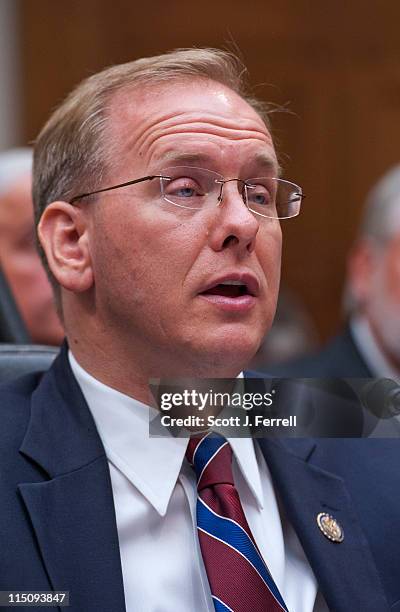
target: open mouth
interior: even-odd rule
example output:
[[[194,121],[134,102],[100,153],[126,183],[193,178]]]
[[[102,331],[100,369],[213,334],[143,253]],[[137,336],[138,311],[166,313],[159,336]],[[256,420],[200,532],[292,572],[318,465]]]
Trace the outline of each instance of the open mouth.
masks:
[[[229,313],[243,314],[250,311],[256,305],[258,296],[260,295],[260,286],[257,278],[253,275],[245,273],[236,273],[224,277],[216,278],[203,288],[203,290],[198,295],[213,307]]]
[[[246,284],[238,281],[227,281],[222,283],[217,284],[203,292],[202,291],[202,295],[214,295],[231,298],[236,298],[241,297],[247,295],[251,295]]]

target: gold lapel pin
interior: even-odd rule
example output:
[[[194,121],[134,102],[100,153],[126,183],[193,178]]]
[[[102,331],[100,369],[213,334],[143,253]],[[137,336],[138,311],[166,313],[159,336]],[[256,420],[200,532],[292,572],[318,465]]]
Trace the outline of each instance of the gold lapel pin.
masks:
[[[343,541],[344,537],[344,533],[343,529],[336,519],[330,515],[326,513],[319,513],[317,516],[317,523],[319,528],[325,537],[334,542],[339,543]]]

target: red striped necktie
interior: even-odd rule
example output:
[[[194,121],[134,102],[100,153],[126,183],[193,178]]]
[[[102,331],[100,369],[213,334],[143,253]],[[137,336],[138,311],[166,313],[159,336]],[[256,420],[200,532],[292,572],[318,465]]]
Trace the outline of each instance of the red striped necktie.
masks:
[[[234,485],[232,469],[232,449],[224,438],[215,434],[208,434],[202,438],[194,437],[190,439],[186,453],[186,457],[196,472],[198,493],[196,514],[199,541],[216,612],[287,612],[287,608],[254,540],[242,508],[238,493]]]

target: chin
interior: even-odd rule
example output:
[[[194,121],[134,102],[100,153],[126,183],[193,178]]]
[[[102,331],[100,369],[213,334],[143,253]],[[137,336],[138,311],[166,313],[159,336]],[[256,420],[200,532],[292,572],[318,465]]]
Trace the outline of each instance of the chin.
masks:
[[[230,377],[235,376],[241,371],[246,368],[257,351],[261,341],[260,336],[252,333],[243,334],[237,333],[226,334],[228,335],[214,336],[207,343],[203,342],[201,346],[199,352],[206,369],[210,369],[209,377],[216,376],[217,377],[225,376]]]

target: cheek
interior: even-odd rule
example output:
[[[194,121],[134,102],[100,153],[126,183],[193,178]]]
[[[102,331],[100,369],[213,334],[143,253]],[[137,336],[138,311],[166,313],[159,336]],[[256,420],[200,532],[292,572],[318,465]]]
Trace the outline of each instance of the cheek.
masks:
[[[191,266],[200,247],[196,247],[199,241],[199,232],[194,232],[191,225],[183,222],[172,215],[165,215],[159,210],[150,209],[153,214],[142,214],[127,218],[123,221],[110,220],[107,240],[101,239],[101,230],[95,228],[91,242],[92,261],[97,289],[104,287],[104,291],[120,294],[120,299],[133,299],[137,303],[151,303],[151,308],[156,307],[154,296],[158,296],[158,306],[173,297],[179,291],[187,271]]]
[[[281,266],[282,238],[280,228],[279,229],[264,236],[260,236],[256,248],[256,253],[265,277],[268,289],[274,289],[279,286]]]
[[[42,266],[41,261],[36,251],[33,247],[32,249],[15,249],[3,254],[1,258],[1,263],[5,273],[14,283],[22,283],[28,292],[30,286],[37,288],[43,284],[46,278],[46,274]]]
[[[399,304],[400,309],[400,257],[398,261],[392,261],[388,267],[386,274],[386,283],[387,291],[390,296],[392,300]]]
[[[393,302],[397,303],[400,308],[400,239],[398,238],[392,240],[389,244],[382,264],[383,266],[383,270],[385,289],[387,294]]]

